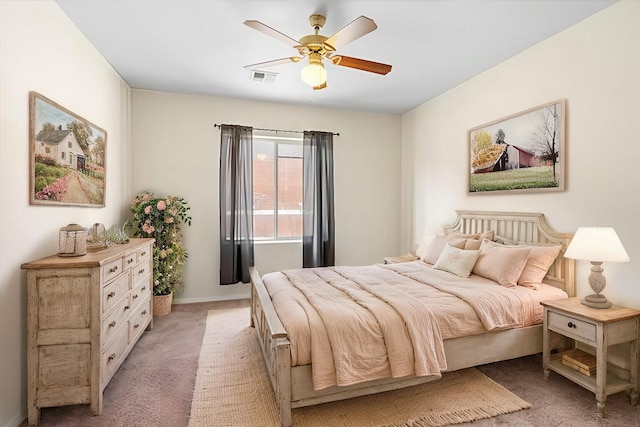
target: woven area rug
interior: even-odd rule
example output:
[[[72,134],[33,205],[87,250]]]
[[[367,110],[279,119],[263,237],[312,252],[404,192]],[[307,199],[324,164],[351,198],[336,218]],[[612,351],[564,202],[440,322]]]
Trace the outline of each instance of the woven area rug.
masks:
[[[418,427],[439,426],[469,422],[530,408],[530,404],[516,396],[474,368],[444,374],[440,380],[403,389],[314,406],[294,409],[292,415],[294,426],[317,427],[337,426],[344,427],[397,426]],[[249,326],[249,308],[226,310],[211,310],[208,314],[206,330],[200,356],[188,427],[222,426],[229,427],[267,427],[280,425],[279,414],[273,390],[267,374],[256,331]]]

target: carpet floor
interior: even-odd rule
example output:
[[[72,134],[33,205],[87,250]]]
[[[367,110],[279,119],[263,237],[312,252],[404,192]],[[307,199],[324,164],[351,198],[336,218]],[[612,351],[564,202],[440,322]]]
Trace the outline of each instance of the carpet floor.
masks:
[[[204,335],[208,310],[216,309],[248,307],[248,300],[174,305],[171,315],[154,318],[154,329],[144,334],[105,390],[102,416],[92,416],[87,404],[43,409],[40,426],[90,427],[186,427],[188,423],[199,355]],[[563,377],[552,373],[548,381],[543,380],[541,355],[534,355],[517,359],[480,366],[477,369],[532,405],[529,409],[463,424],[460,426],[506,426],[527,427],[531,426],[640,427],[640,405],[631,406],[624,392],[607,397],[607,419],[599,419],[596,415],[596,402],[593,394]]]
[[[439,380],[403,389],[362,397],[295,409],[292,414],[293,426],[322,427],[412,426],[417,427],[441,426],[478,420],[529,408],[529,404],[473,368],[443,374]],[[205,427],[213,425],[275,427],[280,425],[276,400],[265,366],[256,331],[249,326],[249,308],[228,310],[213,310],[209,312],[199,363],[189,423],[189,427]]]

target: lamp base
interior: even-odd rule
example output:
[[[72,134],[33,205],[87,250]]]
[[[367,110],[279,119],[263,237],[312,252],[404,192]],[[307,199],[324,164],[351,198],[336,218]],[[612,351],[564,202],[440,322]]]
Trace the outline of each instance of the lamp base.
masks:
[[[600,309],[606,309],[612,307],[613,304],[609,301],[607,299],[604,295],[597,294],[593,294],[585,297],[581,302],[582,304],[593,308]]]

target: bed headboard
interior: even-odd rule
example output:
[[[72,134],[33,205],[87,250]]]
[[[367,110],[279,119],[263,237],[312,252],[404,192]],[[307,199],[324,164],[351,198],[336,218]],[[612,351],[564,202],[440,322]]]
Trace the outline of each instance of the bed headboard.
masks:
[[[570,297],[575,296],[575,263],[573,259],[565,258],[564,254],[573,236],[569,233],[561,233],[553,230],[542,213],[505,212],[493,211],[456,210],[457,217],[454,223],[443,227],[444,231],[453,230],[470,234],[493,230],[495,235],[506,240],[518,243],[534,243],[541,244],[550,243],[561,244],[562,248],[558,257],[555,262],[550,268],[544,280],[546,283],[565,290]]]

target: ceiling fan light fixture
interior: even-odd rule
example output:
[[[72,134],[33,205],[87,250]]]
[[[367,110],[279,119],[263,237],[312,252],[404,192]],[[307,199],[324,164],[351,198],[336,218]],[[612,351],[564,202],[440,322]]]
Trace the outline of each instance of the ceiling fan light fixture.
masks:
[[[301,79],[307,84],[313,87],[319,86],[325,83],[327,79],[327,73],[323,63],[319,54],[315,53],[311,53],[309,56],[309,64],[304,67],[301,71]]]
[[[377,29],[377,26],[373,20],[364,16],[360,16],[339,30],[330,37],[319,34],[326,21],[326,16],[316,14],[310,16],[309,21],[315,33],[304,36],[298,40],[292,38],[256,20],[248,20],[243,23],[247,26],[286,43],[295,49],[299,55],[287,58],[283,58],[245,66],[250,69],[261,68],[292,62],[297,62],[305,58],[309,58],[309,63],[301,71],[301,79],[315,90],[326,88],[327,73],[322,59],[329,60],[336,65],[382,75],[386,75],[393,69],[391,65],[376,62],[363,59],[338,55],[334,56],[335,50]]]

